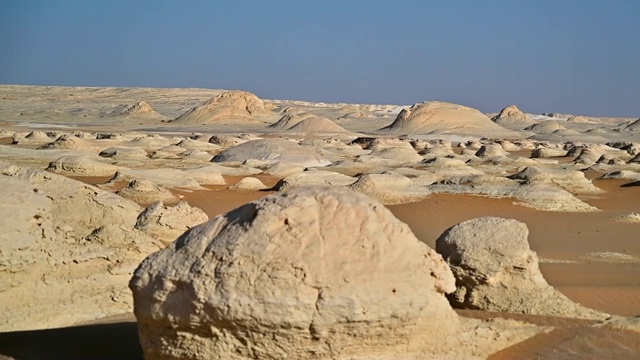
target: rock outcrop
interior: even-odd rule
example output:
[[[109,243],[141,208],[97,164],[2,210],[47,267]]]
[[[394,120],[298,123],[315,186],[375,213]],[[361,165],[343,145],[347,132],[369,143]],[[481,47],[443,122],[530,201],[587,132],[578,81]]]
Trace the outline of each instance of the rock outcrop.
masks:
[[[527,225],[516,220],[493,217],[484,217],[463,222],[448,229],[436,240],[436,251],[441,254],[450,266],[456,278],[456,291],[448,297],[454,307],[539,315],[591,319],[606,319],[609,315],[585,307],[573,302],[548,284],[539,269],[538,257],[529,247]]]
[[[414,236],[406,225],[397,220],[384,206],[348,189],[316,187],[299,189],[262,198],[216,218],[185,233],[167,248],[148,257],[136,271],[130,283],[133,292],[141,342],[146,359],[265,359],[444,358],[481,358],[505,345],[532,335],[539,331],[531,327],[514,332],[458,317],[442,294],[455,289],[453,276],[441,257]],[[476,334],[491,334],[490,340]]]
[[[141,230],[159,240],[165,244],[169,243],[190,228],[209,220],[208,216],[200,209],[195,207],[190,206],[187,202],[183,201],[174,206],[166,206],[160,200],[151,204],[140,213],[136,219],[135,228]]]
[[[398,115],[393,123],[380,130],[394,133],[411,134],[440,134],[486,136],[509,138],[518,138],[522,136],[519,133],[502,127],[491,121],[486,115],[475,109],[461,105],[435,101],[426,101],[428,102],[418,103],[407,109],[403,109]]]
[[[128,107],[121,111],[115,111],[111,114],[114,116],[128,118],[144,118],[151,119],[156,118],[158,119],[166,117],[156,111],[147,103],[143,101],[140,101],[133,105]]]
[[[100,157],[84,155],[66,155],[68,156],[63,156],[50,163],[46,170],[64,175],[77,176],[93,176],[97,177],[104,176],[113,176],[121,167],[104,162]]]
[[[131,311],[132,303],[126,284],[137,264],[150,253],[161,248],[159,242],[133,227],[141,209],[137,204],[106,191],[49,172],[0,163],[0,216],[3,220],[0,235],[0,331],[13,331],[63,326]]]
[[[139,180],[132,180],[122,189],[117,191],[116,194],[144,206],[158,201],[168,204],[174,204],[179,202],[180,198],[174,195],[167,189],[156,184],[149,180],[141,179]]]
[[[501,126],[512,129],[523,129],[535,123],[536,122],[532,120],[518,108],[514,105],[509,105],[501,110],[499,114],[490,119],[495,123]]]
[[[317,154],[313,149],[303,147],[291,141],[280,139],[260,139],[246,142],[232,147],[221,152],[214,157],[211,161],[218,163],[233,162],[242,163],[248,160],[255,160],[270,161],[274,164],[278,162],[307,167],[327,166],[330,162]]]
[[[255,116],[264,114],[268,112],[265,108],[264,103],[255,95],[251,93],[243,91],[227,91],[210,99],[202,105],[195,107],[176,118],[173,122],[194,125],[202,125],[224,121],[258,122]]]

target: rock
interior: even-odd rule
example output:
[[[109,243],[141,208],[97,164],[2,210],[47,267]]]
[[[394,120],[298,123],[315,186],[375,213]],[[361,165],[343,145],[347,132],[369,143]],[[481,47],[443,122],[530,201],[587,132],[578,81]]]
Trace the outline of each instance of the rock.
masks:
[[[291,141],[273,138],[275,139],[266,139],[254,140],[234,146],[221,152],[214,157],[211,161],[217,163],[232,162],[241,163],[250,160],[270,160],[274,163],[277,161],[284,163],[306,167],[319,167],[329,165],[330,162],[318,155],[311,149],[299,145]]]
[[[251,93],[243,91],[227,91],[210,99],[202,105],[193,108],[171,122],[193,125],[202,125],[226,121],[257,122],[255,116],[267,113],[263,102],[255,95]]]
[[[118,116],[128,118],[155,118],[160,119],[165,118],[163,115],[157,112],[147,103],[143,101],[140,101],[122,111],[115,111],[111,114],[114,116]]]
[[[80,322],[128,312],[133,308],[126,286],[128,278],[139,262],[150,253],[159,249],[160,243],[134,228],[136,218],[141,209],[137,204],[106,191],[50,172],[0,163],[0,184],[3,190],[0,194],[0,216],[3,220],[0,233],[0,331],[4,332],[67,326]]]
[[[99,145],[82,138],[66,134],[62,135],[52,142],[43,145],[37,148],[39,150],[96,150],[100,147]]]
[[[507,154],[501,145],[497,144],[486,144],[481,147],[474,155],[483,158],[491,158],[501,156],[507,156]]]
[[[564,126],[562,121],[546,120],[548,121],[543,121],[532,125],[525,128],[527,130],[533,132],[537,134],[551,134],[558,131],[562,130],[566,130],[566,127]]]
[[[196,168],[183,170],[187,176],[191,177],[201,185],[225,185],[226,183],[223,174],[230,175],[235,175],[236,173],[249,174],[255,173],[246,169],[240,169],[227,168],[222,166],[218,166],[214,164],[208,164],[204,166]],[[227,169],[228,169],[228,173],[224,173]],[[255,171],[259,173],[259,170]]]
[[[214,135],[209,138],[208,142],[215,145],[219,146],[223,148],[228,148],[239,144],[248,141],[238,137],[225,135]]]
[[[526,184],[553,184],[558,186],[573,194],[598,194],[604,192],[597,187],[586,177],[584,173],[580,171],[546,168],[535,166],[529,166],[521,171],[508,177],[509,179],[518,180]]]
[[[221,146],[211,143],[203,141],[187,138],[182,140],[178,143],[176,145],[185,149],[207,151],[205,152],[215,153],[219,152],[222,148]]]
[[[534,149],[531,154],[530,158],[543,158],[562,157],[566,156],[567,152],[567,151],[559,148],[543,147],[539,147],[535,149]]]
[[[404,176],[394,172],[387,172],[380,174],[365,174],[359,177],[358,180],[349,186],[351,189],[365,194],[375,198],[379,201],[386,205],[405,203],[419,200],[429,195],[430,191],[425,188],[420,188],[413,186],[412,180]]]
[[[625,317],[615,316],[611,318],[596,325],[596,327],[601,327],[619,330],[626,330],[635,332],[640,333],[640,317],[637,316],[633,317]]]
[[[174,195],[167,189],[159,186],[149,180],[139,179],[141,180],[132,180],[122,189],[116,192],[116,194],[125,198],[133,201],[141,205],[146,205],[158,201],[168,204],[174,204],[180,201],[180,198]]]
[[[281,191],[285,191],[295,187],[306,186],[346,186],[353,183],[357,180],[350,176],[335,172],[330,171],[308,170],[309,171],[297,172],[282,179],[273,187],[274,190]]]
[[[621,170],[617,171],[609,172],[601,176],[601,179],[623,179],[636,181],[640,181],[640,172],[633,171],[627,170]]]
[[[499,114],[495,116],[491,119],[494,123],[507,128],[520,130],[535,123],[536,122],[532,120],[518,108],[514,105],[509,105],[501,110]]]
[[[63,156],[50,163],[46,170],[49,171],[65,175],[78,176],[93,176],[97,177],[102,176],[113,176],[121,167],[102,162],[98,156],[95,160],[88,156],[79,156],[69,155],[67,156]]]
[[[306,119],[299,122],[287,129],[286,131],[290,133],[317,134],[338,134],[347,133],[349,132],[333,121],[329,119],[321,117],[312,117],[307,119]]]
[[[209,220],[208,216],[204,212],[198,208],[190,206],[186,201],[182,201],[174,206],[166,206],[160,201],[156,201],[143,210],[138,216],[134,227],[159,240],[164,244],[168,244],[184,232],[193,227]]]
[[[507,138],[512,137],[522,137],[519,133],[502,127],[492,122],[486,115],[475,109],[460,105],[435,101],[426,101],[428,102],[418,103],[407,109],[403,109],[398,115],[392,124],[380,130],[393,133],[412,134],[450,134],[461,135],[490,136]]]
[[[637,119],[624,127],[623,131],[636,131],[640,130],[640,119]]]
[[[255,191],[267,189],[267,186],[263,184],[260,180],[254,177],[247,177],[243,178],[230,188],[237,190]]]
[[[588,319],[606,319],[609,315],[585,307],[573,302],[548,284],[539,269],[537,256],[530,248],[527,240],[528,230],[527,225],[516,220],[493,217],[484,217],[463,222],[448,229],[436,240],[436,249],[450,265],[456,279],[456,291],[448,297],[454,307],[495,311]]]
[[[640,213],[635,212],[631,212],[633,213],[623,214],[613,219],[618,222],[629,223],[640,223]]]
[[[25,135],[22,133],[16,133],[12,135],[12,144],[43,144],[50,143],[53,139],[46,134],[45,132],[36,130]]]
[[[268,126],[269,128],[286,130],[297,124],[302,121],[313,118],[317,118],[317,116],[310,113],[300,111],[302,112],[287,112],[275,123]]]
[[[172,188],[201,189],[200,185],[194,176],[190,176],[187,172],[182,170],[169,168],[160,168],[156,169],[124,169],[117,171],[113,178],[109,181],[109,185],[112,185],[123,180],[129,182],[133,180],[147,180],[161,186]]]
[[[106,158],[111,158],[115,160],[144,160],[148,159],[148,154],[144,149],[132,147],[109,147],[99,152],[98,156]]]
[[[207,165],[192,169],[184,170],[192,176],[200,181],[203,181],[202,184],[213,185],[224,185],[224,182],[219,182],[219,176],[246,176],[258,174],[262,172],[262,170],[243,165],[237,166],[226,166],[215,163],[208,163]]]
[[[481,358],[496,350],[497,345],[492,335],[491,344],[476,334],[500,333],[496,328],[458,317],[442,294],[455,288],[450,270],[434,251],[416,239],[407,226],[396,219],[384,206],[348,189],[316,187],[298,189],[262,198],[211,220],[185,233],[167,248],[148,257],[136,271],[129,285],[133,293],[142,349],[146,359],[273,359],[434,358]],[[506,336],[509,344],[527,337],[538,331],[528,331],[526,335]]]
[[[291,175],[295,173],[304,171],[304,168],[300,166],[288,164],[285,164],[278,162],[266,168],[264,172],[269,175],[277,177],[285,177]]]

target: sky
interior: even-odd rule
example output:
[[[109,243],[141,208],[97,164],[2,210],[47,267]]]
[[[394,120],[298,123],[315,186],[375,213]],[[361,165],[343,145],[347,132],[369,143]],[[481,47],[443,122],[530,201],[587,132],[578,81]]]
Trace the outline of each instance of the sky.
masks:
[[[430,100],[454,102],[494,113],[512,103],[528,113],[556,112],[596,116],[640,117],[640,1],[634,0],[467,0],[403,0],[245,1],[81,0],[1,0],[0,5],[0,84],[138,87],[187,87],[246,90],[266,99],[288,99],[330,102],[409,104]]]

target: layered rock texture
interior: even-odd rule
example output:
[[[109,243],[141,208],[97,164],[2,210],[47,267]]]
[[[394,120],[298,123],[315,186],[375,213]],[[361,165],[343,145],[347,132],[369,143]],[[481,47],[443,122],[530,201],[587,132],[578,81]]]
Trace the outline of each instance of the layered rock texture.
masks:
[[[548,284],[539,269],[538,256],[530,249],[527,239],[529,230],[525,224],[516,220],[493,217],[485,217],[466,221],[452,227],[439,237],[436,242],[436,251],[441,254],[450,266],[456,278],[456,291],[448,297],[454,306],[473,309],[588,319],[606,319],[609,315],[585,307],[573,302]]]
[[[235,90],[225,92],[210,99],[202,105],[195,107],[176,118],[173,122],[194,125],[202,125],[225,121],[230,121],[257,122],[256,116],[269,112],[265,109],[263,101],[253,94],[248,92]]]
[[[148,254],[160,248],[159,242],[133,227],[141,207],[134,203],[109,192],[51,173],[1,163],[0,183],[3,190],[0,196],[0,215],[3,220],[3,230],[0,236],[0,331],[57,327],[131,311],[132,303],[126,287],[127,280],[137,264]]]
[[[509,323],[511,330],[492,324],[458,318],[443,294],[455,290],[454,276],[440,256],[414,236],[407,226],[399,221],[383,206],[367,197],[345,188],[303,187],[257,200],[216,218],[183,234],[166,249],[149,256],[136,271],[130,283],[133,294],[141,341],[146,359],[353,359],[482,358],[501,347],[535,334],[539,329]]]
[[[273,164],[279,162],[306,167],[321,166],[327,166],[330,162],[317,154],[311,149],[301,146],[294,142],[281,139],[259,139],[240,144],[223,151],[215,156],[211,161],[220,163],[229,162],[233,162],[242,163],[249,160],[258,160]]]
[[[403,109],[398,115],[393,123],[382,129],[389,132],[407,134],[444,134],[467,135],[488,135],[502,137],[520,137],[520,134],[502,127],[492,122],[486,115],[475,109],[461,105],[435,101],[426,101],[428,102],[418,103],[407,109]]]

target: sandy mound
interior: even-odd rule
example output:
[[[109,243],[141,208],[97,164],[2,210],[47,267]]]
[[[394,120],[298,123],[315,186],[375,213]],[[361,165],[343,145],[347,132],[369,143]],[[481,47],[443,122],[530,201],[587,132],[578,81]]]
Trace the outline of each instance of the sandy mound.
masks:
[[[141,101],[121,111],[116,110],[112,114],[112,116],[122,117],[129,118],[142,118],[151,119],[156,118],[158,119],[166,117],[157,112],[147,103],[143,101]]]
[[[237,145],[223,151],[215,156],[211,161],[216,163],[227,162],[236,162],[241,163],[250,160],[259,160],[285,163],[307,167],[327,166],[330,162],[317,155],[313,149],[303,147],[291,141],[280,139],[261,139],[251,141]]]
[[[536,122],[532,120],[518,108],[514,105],[509,105],[501,110],[499,114],[490,119],[495,123],[506,128],[513,129],[522,129],[535,123]]]
[[[638,119],[629,124],[630,125],[625,126],[623,130],[626,131],[636,131],[640,130],[640,119]]]
[[[165,168],[161,168],[159,169],[125,169],[119,170],[109,182],[107,186],[113,185],[119,182],[125,181],[129,182],[133,180],[146,180],[159,185],[171,188],[182,188],[199,189],[201,188],[200,184],[195,178],[195,176],[191,176],[185,171],[177,169]]]
[[[474,155],[478,157],[485,158],[490,158],[502,156],[506,156],[508,155],[500,144],[486,144],[481,147]]]
[[[399,359],[436,357],[465,358],[484,357],[498,348],[533,334],[537,330],[529,330],[527,335],[513,333],[459,318],[447,302],[443,293],[454,289],[454,277],[439,255],[415,238],[407,226],[399,221],[382,205],[347,189],[327,188],[305,188],[260,199],[214,219],[185,233],[166,249],[150,256],[140,265],[130,283],[133,294],[141,341],[146,359],[352,359],[356,358]],[[473,330],[466,326],[473,322]]]
[[[562,149],[562,148],[542,146],[532,150],[530,157],[533,158],[546,158],[559,157],[563,157],[567,155],[567,150]]]
[[[572,123],[590,123],[593,121],[589,118],[584,116],[571,116],[573,117],[569,117],[566,121]]]
[[[383,131],[406,134],[441,134],[482,136],[503,137],[507,138],[512,137],[521,137],[519,133],[504,128],[492,122],[486,115],[475,109],[460,105],[435,101],[426,101],[428,102],[418,103],[407,109],[402,110],[398,115],[392,124],[381,129]]]
[[[307,112],[299,112],[285,111],[285,114],[275,123],[268,126],[269,128],[278,129],[287,129],[291,127],[304,120],[317,117],[317,116]]]
[[[116,160],[144,160],[148,159],[148,153],[143,149],[135,147],[109,147],[99,152],[99,157],[110,158]]]
[[[308,119],[301,121],[287,129],[287,132],[295,133],[318,134],[337,134],[349,132],[333,121],[329,119],[321,117],[313,117]]]
[[[126,286],[127,280],[135,267],[145,256],[159,248],[156,241],[133,227],[141,207],[112,193],[52,173],[0,163],[0,184],[3,190],[0,194],[0,216],[3,220],[0,235],[0,325],[0,332],[63,326],[130,311],[132,305]]]
[[[201,125],[225,121],[257,122],[255,116],[265,114],[268,112],[265,108],[263,102],[255,95],[251,93],[243,91],[227,91],[210,99],[202,105],[193,108],[172,121],[174,122],[192,125]]]
[[[450,228],[436,240],[436,249],[450,265],[456,278],[456,290],[449,298],[453,305],[458,307],[494,311],[590,319],[606,319],[609,315],[592,310],[575,303],[547,284],[538,267],[538,257],[529,247],[527,225],[516,220],[493,217],[486,217],[466,221]]]
[[[195,207],[191,207],[187,202],[183,201],[172,207],[164,206],[161,201],[157,201],[145,208],[138,216],[135,224],[135,228],[143,231],[153,237],[160,239],[163,243],[167,244],[171,241],[190,228],[209,220],[208,216],[200,209]]]
[[[146,205],[158,201],[168,204],[174,204],[179,202],[180,198],[174,195],[168,190],[148,180],[140,179],[142,180],[132,180],[122,189],[116,192],[116,194],[125,198],[133,201],[141,205]]]
[[[554,184],[564,189],[573,194],[597,194],[603,191],[597,187],[586,177],[584,173],[580,171],[557,169],[545,168],[533,166],[529,166],[521,171],[508,177],[509,179],[518,180],[526,184]]]
[[[113,176],[121,167],[102,162],[98,156],[96,160],[91,156],[68,155],[61,157],[50,163],[46,170],[49,171],[65,175],[78,176]]]
[[[285,191],[295,187],[308,186],[346,186],[353,183],[357,180],[350,176],[335,172],[320,170],[306,170],[308,171],[296,172],[282,179],[274,186],[274,190],[281,191]]]
[[[230,188],[235,190],[256,191],[267,189],[267,186],[258,179],[254,177],[244,177]]]
[[[599,211],[598,209],[582,201],[555,183],[540,181],[513,180],[506,177],[491,175],[487,175],[476,169],[468,166],[436,169],[436,177],[442,179],[428,188],[434,193],[469,194],[486,196],[496,198],[512,198],[516,200],[515,204],[533,208],[544,211],[587,212]]]
[[[46,133],[42,131],[36,130],[25,135],[22,133],[16,133],[12,135],[12,144],[45,144],[50,142],[55,139],[51,137]]]
[[[41,146],[37,149],[42,150],[95,150],[101,146],[95,143],[79,137],[67,134],[63,134],[54,141]]]
[[[548,121],[543,121],[527,127],[524,129],[533,132],[537,134],[550,134],[562,130],[566,130],[566,128],[561,121],[547,120]]]
[[[393,172],[386,172],[381,174],[365,174],[359,177],[354,183],[349,186],[351,189],[368,195],[387,205],[405,203],[419,200],[431,194],[426,188],[419,188],[413,185],[412,180],[400,174]]]

